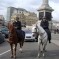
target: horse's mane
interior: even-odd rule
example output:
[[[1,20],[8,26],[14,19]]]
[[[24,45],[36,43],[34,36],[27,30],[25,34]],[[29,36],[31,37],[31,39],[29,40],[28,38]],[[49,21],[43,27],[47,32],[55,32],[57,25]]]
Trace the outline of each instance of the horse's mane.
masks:
[[[9,34],[9,41],[15,43],[16,43],[18,39],[17,36],[15,28],[13,24],[14,23],[9,22],[8,24]]]

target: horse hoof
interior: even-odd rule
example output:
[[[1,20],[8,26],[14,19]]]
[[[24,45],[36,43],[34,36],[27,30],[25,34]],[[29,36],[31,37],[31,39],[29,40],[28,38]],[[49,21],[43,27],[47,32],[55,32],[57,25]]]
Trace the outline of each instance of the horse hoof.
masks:
[[[38,54],[39,59],[40,58],[40,54]]]
[[[10,57],[13,58],[13,56]]]
[[[43,58],[45,56],[43,53]]]
[[[14,59],[16,59],[16,56],[14,56]]]
[[[22,53],[22,49],[20,47],[19,51]]]

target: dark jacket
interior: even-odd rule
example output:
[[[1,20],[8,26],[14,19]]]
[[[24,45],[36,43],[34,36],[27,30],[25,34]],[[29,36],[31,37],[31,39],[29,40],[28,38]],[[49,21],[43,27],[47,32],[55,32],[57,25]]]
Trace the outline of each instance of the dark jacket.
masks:
[[[13,23],[16,29],[16,32],[19,39],[20,41],[22,39],[25,38],[25,33],[22,29],[21,31],[21,22],[19,21],[16,22],[16,21]],[[19,38],[21,37],[21,39]]]
[[[40,25],[45,29],[49,29],[49,25],[48,21],[41,21]]]
[[[16,22],[16,21],[13,23],[16,29],[21,30],[21,22],[19,21]]]
[[[49,25],[48,21],[41,21],[40,26],[42,26],[45,31],[46,31],[48,36],[48,40],[51,40],[51,33],[49,29]]]

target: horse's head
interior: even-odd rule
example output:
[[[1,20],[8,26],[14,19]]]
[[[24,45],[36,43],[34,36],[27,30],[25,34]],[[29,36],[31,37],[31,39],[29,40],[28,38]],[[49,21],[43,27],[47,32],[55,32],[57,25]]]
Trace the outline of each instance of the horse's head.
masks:
[[[32,26],[32,32],[35,33],[37,32],[36,24]]]
[[[12,32],[14,31],[14,27],[13,22],[9,22],[8,25],[9,32],[13,33]]]

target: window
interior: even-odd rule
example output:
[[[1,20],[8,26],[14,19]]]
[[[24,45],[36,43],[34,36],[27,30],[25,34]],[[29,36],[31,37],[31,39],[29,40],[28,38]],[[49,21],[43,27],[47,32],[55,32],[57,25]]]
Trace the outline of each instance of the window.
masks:
[[[39,12],[39,20],[42,20],[44,13],[45,12]]]
[[[46,15],[46,19],[50,21],[52,16],[51,17],[51,13],[47,12],[46,11],[45,17]]]

